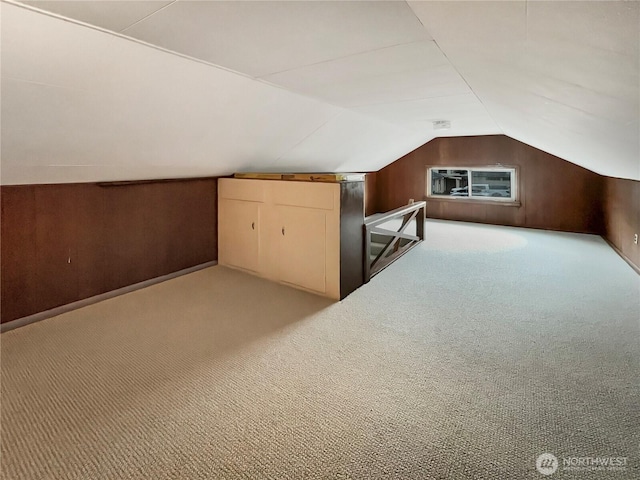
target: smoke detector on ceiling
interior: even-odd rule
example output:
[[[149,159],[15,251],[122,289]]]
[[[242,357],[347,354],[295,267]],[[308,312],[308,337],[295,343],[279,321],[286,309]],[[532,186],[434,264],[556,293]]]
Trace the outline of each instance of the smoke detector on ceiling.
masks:
[[[432,122],[433,124],[433,129],[436,130],[443,130],[450,129],[451,127],[451,122],[448,120],[437,120]]]

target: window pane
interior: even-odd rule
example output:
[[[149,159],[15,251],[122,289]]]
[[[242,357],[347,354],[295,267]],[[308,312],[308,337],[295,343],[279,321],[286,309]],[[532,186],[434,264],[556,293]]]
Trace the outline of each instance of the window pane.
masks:
[[[508,171],[472,171],[472,189],[471,196],[480,197],[502,197],[511,198],[511,176],[512,172]]]
[[[468,190],[469,176],[467,170],[433,169],[431,171],[431,195],[438,195],[468,196]]]

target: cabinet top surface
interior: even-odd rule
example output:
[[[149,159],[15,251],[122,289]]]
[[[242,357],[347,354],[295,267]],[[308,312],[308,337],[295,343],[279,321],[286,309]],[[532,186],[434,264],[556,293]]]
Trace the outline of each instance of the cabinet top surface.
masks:
[[[279,180],[314,182],[335,183],[351,181],[363,182],[365,178],[365,174],[361,173],[256,173],[252,172],[250,173],[235,173],[233,178],[242,179]]]

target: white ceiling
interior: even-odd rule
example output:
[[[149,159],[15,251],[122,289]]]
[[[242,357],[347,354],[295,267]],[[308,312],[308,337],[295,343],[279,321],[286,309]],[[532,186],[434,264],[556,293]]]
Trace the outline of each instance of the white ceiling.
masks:
[[[592,1],[583,2],[510,1],[506,2],[410,2],[411,7],[503,131],[507,135],[602,174],[613,176],[640,179],[640,14],[640,3],[633,1],[626,2]]]
[[[248,170],[375,171],[437,136],[505,134],[597,172],[618,177],[640,179],[639,100],[639,2],[420,2],[386,1],[360,2],[180,1],[31,1],[2,3],[2,184],[45,183],[219,175]],[[433,130],[433,120],[451,120],[451,130]]]

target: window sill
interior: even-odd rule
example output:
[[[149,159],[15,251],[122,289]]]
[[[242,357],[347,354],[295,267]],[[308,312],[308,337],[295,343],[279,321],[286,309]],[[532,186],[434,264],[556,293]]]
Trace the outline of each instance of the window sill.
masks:
[[[435,202],[449,202],[456,203],[477,204],[498,206],[513,207],[521,207],[521,202],[509,200],[509,201],[496,200],[482,199],[471,199],[464,197],[432,197],[428,196],[424,199],[428,202],[434,201]]]

